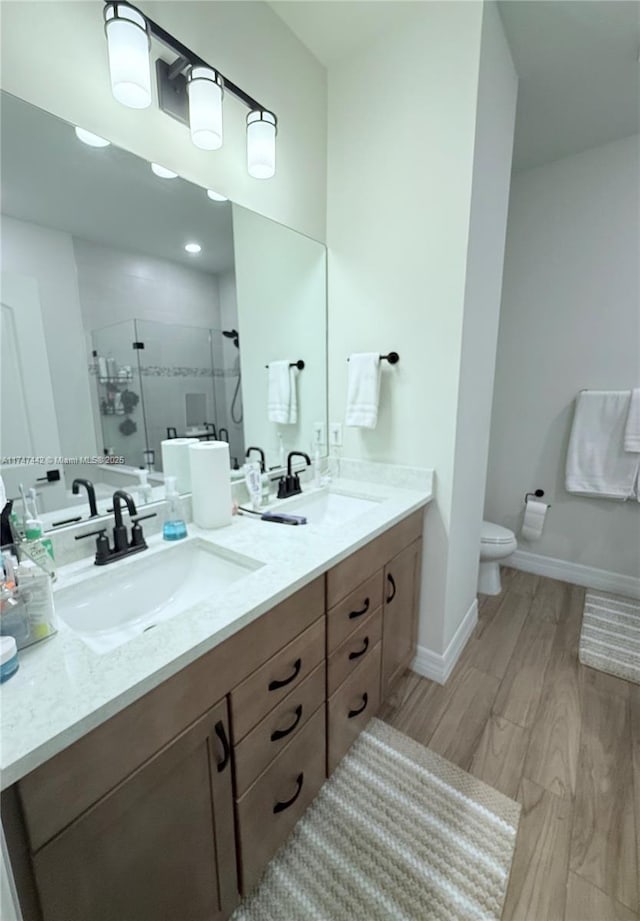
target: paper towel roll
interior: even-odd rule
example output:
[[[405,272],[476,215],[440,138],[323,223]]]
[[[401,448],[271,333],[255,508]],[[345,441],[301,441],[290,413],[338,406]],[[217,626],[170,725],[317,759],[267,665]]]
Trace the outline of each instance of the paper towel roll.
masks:
[[[192,444],[188,448],[190,461],[193,519],[196,525],[206,529],[217,528],[230,524],[232,519],[232,506],[229,445],[225,442],[207,441]]]
[[[531,499],[526,502],[523,523],[520,534],[522,538],[529,541],[537,540],[541,537],[548,508],[547,504]]]
[[[163,471],[165,475],[175,476],[178,493],[187,493],[191,491],[191,476],[189,450],[190,445],[199,441],[194,438],[176,438],[161,441],[161,447]]]

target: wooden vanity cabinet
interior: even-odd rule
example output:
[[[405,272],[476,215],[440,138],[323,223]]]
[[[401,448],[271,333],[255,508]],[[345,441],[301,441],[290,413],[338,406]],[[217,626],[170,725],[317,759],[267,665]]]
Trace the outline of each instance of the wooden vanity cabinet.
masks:
[[[25,921],[224,921],[259,878],[265,866],[380,705],[415,654],[423,510],[400,521],[346,559],[31,772],[3,794],[3,822]]]
[[[44,921],[177,921],[224,921],[238,901],[229,730],[225,699],[169,744],[37,852],[33,858],[33,868]]]

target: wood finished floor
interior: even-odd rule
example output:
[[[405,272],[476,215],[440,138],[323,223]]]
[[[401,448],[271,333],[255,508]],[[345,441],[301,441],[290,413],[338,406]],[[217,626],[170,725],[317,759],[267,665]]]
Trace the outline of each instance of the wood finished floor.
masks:
[[[640,687],[580,665],[577,655],[585,589],[505,568],[501,596],[479,598],[479,623],[445,687],[407,672],[380,717],[522,804],[523,809],[502,921],[640,921]]]

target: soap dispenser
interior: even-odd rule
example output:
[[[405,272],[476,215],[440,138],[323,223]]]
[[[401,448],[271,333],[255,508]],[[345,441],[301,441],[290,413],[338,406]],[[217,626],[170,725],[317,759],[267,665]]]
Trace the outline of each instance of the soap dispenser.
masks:
[[[163,539],[171,541],[179,540],[187,537],[187,530],[182,510],[181,501],[177,491],[175,476],[166,476],[165,481],[166,493],[165,514],[163,528]]]

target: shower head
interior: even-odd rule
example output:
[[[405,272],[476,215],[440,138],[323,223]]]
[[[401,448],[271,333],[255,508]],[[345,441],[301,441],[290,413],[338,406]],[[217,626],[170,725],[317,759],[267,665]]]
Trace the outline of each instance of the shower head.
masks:
[[[223,330],[221,334],[225,337],[233,340],[233,344],[239,349],[239,333],[235,328],[230,330]]]

